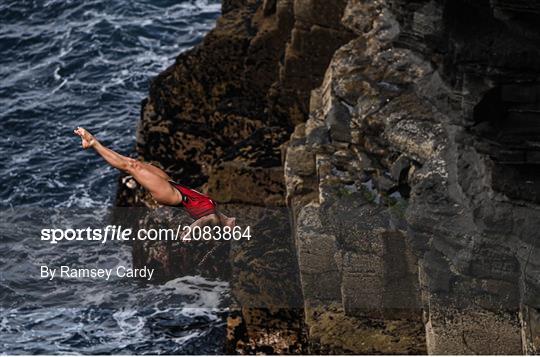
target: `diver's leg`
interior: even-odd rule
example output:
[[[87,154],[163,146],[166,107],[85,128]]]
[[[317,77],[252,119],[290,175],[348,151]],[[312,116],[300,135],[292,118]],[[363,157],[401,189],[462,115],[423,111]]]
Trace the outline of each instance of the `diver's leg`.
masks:
[[[182,202],[182,197],[180,192],[172,186],[168,179],[155,173],[157,168],[151,165],[143,163],[128,157],[128,167],[126,170],[137,182],[150,192],[153,198],[159,203],[165,205],[176,206]]]
[[[156,175],[157,175],[166,180],[169,181],[171,180],[170,176],[164,171],[158,167],[148,163],[141,162],[141,164],[145,166],[146,170],[147,169]]]
[[[166,205],[178,205],[181,201],[181,195],[168,181],[168,175],[156,167],[125,156],[121,155],[99,143],[89,132],[82,128],[79,128],[74,132],[81,137],[83,149],[92,148],[100,155],[112,166],[120,170],[129,173],[141,185],[150,192],[153,197],[158,203]]]
[[[97,153],[105,159],[109,165],[122,171],[127,172],[130,164],[130,160],[135,160],[117,153],[114,151],[104,146],[91,134],[85,129],[79,127],[74,131],[76,135],[80,136],[82,140],[82,145],[83,149],[93,148]]]

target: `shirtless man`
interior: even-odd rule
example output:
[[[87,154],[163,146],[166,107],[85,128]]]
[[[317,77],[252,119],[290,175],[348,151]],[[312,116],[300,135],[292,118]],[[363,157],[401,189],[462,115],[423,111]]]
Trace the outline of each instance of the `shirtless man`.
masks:
[[[82,146],[85,150],[91,148],[95,150],[108,164],[131,175],[135,181],[148,190],[154,199],[161,204],[171,206],[183,206],[187,212],[195,221],[191,226],[188,232],[192,232],[195,225],[200,227],[220,225],[223,227],[227,226],[233,229],[237,220],[233,217],[228,217],[218,211],[216,203],[209,197],[199,192],[177,183],[173,182],[171,179],[164,171],[157,167],[119,154],[112,150],[102,145],[93,135],[83,128],[79,127],[73,132],[82,139]]]

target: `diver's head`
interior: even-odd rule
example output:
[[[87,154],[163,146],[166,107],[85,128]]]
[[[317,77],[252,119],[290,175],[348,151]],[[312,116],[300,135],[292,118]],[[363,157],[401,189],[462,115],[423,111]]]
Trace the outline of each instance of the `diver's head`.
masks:
[[[226,226],[230,227],[232,230],[235,226],[236,228],[236,218],[234,217],[227,217],[227,218],[223,220],[223,225]]]
[[[228,217],[225,215],[221,213],[218,213],[219,218],[222,225],[224,227],[226,226],[231,228],[232,230],[236,225],[236,218],[234,217]]]

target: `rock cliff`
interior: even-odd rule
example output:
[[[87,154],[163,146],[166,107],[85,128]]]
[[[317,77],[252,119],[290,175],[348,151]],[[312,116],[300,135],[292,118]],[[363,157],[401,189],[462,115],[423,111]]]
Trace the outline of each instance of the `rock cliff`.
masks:
[[[539,5],[528,1],[369,0],[224,0],[223,15],[202,44],[178,57],[175,63],[153,81],[149,96],[143,103],[136,150],[139,158],[159,164],[183,182],[203,188],[221,202],[265,211],[259,215],[246,214],[254,225],[289,227],[273,207],[286,206],[291,217],[290,237],[287,228],[273,232],[265,227],[265,246],[241,245],[231,248],[233,293],[240,301],[240,318],[244,333],[231,348],[251,353],[264,334],[260,325],[283,318],[294,322],[286,326],[273,322],[261,352],[316,352],[371,353],[534,354],[540,352],[540,67]],[[288,294],[292,315],[282,309],[271,317],[242,308],[242,301],[250,301],[262,291],[246,289],[276,280],[267,275],[268,270],[288,271],[277,286]],[[118,201],[121,205],[152,205],[144,193],[120,185]],[[284,297],[264,295],[267,302],[284,301]]]
[[[318,306],[337,302],[346,315],[396,319],[422,311],[428,352],[437,354],[504,353],[538,352],[539,240],[538,232],[539,138],[539,27],[531,21],[538,13],[538,6],[524,2],[414,1],[349,1],[342,22],[358,36],[335,52],[321,87],[312,92],[309,121],[296,127],[287,151],[285,170],[287,198],[296,217],[295,228],[305,302]],[[320,296],[320,275],[328,282],[325,296]]]

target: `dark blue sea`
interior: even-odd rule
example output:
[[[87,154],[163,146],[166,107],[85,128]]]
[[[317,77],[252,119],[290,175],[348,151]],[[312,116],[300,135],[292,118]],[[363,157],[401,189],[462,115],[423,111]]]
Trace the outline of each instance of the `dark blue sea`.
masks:
[[[104,143],[126,155],[132,151],[141,100],[145,98],[151,78],[173,63],[178,54],[196,45],[213,26],[220,11],[220,0],[1,0],[0,5],[0,339],[0,354],[209,354],[222,352],[223,336],[222,302],[226,297],[228,288],[225,282],[207,280],[197,276],[187,276],[157,285],[133,279],[114,279],[107,281],[96,279],[57,279],[49,281],[40,277],[40,265],[57,265],[113,267],[132,264],[130,246],[122,243],[70,242],[54,245],[40,240],[39,231],[46,227],[103,226],[107,219],[108,209],[114,205],[117,172],[107,166],[95,155],[81,150],[79,140],[71,133],[76,126],[84,126],[96,134]]]

